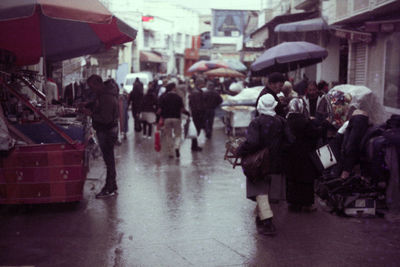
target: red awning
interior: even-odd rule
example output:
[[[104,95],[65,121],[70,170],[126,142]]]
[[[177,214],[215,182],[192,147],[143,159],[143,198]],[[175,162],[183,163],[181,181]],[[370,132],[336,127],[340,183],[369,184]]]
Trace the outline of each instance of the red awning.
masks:
[[[159,63],[163,63],[164,61],[161,56],[158,55],[152,52],[141,51],[140,54],[140,61],[145,62]]]

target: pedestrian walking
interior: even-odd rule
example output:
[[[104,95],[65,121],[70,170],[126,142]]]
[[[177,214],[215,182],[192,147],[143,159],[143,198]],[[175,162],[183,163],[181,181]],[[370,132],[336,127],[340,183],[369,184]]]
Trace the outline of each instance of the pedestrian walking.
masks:
[[[265,94],[258,100],[257,108],[259,115],[252,120],[248,128],[246,139],[238,148],[236,154],[241,157],[252,154],[266,147],[269,149],[269,157],[268,159],[269,167],[267,171],[268,175],[264,177],[246,177],[246,190],[247,198],[257,202],[257,211],[256,224],[261,234],[269,235],[274,234],[276,230],[272,220],[273,216],[273,212],[270,206],[269,198],[272,179],[283,179],[282,174],[282,166],[283,146],[291,141],[290,135],[286,124],[285,119],[276,114],[275,109],[278,104],[273,95],[269,94]]]
[[[318,178],[319,174],[318,170],[315,167],[309,155],[316,150],[318,139],[322,136],[322,131],[313,124],[304,114],[304,101],[300,98],[293,98],[288,105],[287,123],[292,134],[294,135],[295,139],[293,143],[288,150],[287,157],[285,161],[285,165],[287,186],[287,200],[289,205],[289,209],[293,211],[314,211],[314,181]]]
[[[215,109],[221,104],[223,100],[221,96],[212,88],[208,88],[203,94],[204,108],[205,108],[204,117],[204,127],[206,136],[209,140],[212,136],[212,133],[214,120],[215,116]]]
[[[181,127],[181,113],[185,113],[186,115],[190,116],[190,114],[184,107],[182,98],[176,93],[176,87],[175,83],[169,83],[166,88],[166,92],[160,99],[159,107],[158,112],[163,120],[164,122],[164,135],[166,138],[166,143],[169,157],[173,159],[175,151],[175,157],[180,158],[180,148],[182,128]]]
[[[132,91],[130,92],[129,99],[129,104],[131,107],[132,115],[134,122],[134,129],[136,132],[140,132],[141,130],[140,118],[139,117],[141,107],[144,94],[143,84],[140,82],[139,78],[136,78],[135,82],[134,82]]]
[[[121,89],[123,90],[119,97],[120,118],[120,132],[122,133],[123,139],[126,139],[127,137],[127,133],[129,130],[129,114],[128,110],[129,100],[129,95],[125,89]]]
[[[145,137],[147,135],[148,138],[151,138],[153,125],[156,121],[157,103],[157,96],[154,89],[152,87],[150,83],[149,84],[149,89],[145,95],[144,96],[141,109],[140,117],[142,125],[143,136]]]
[[[93,75],[88,78],[87,83],[90,88],[95,92],[95,98],[93,101],[86,104],[86,108],[90,109],[92,118],[92,124],[94,129],[95,129],[100,148],[102,152],[107,171],[105,184],[100,192],[96,194],[96,198],[102,198],[115,195],[117,191],[116,174],[114,151],[114,146],[118,136],[118,120],[119,116],[118,107],[118,95],[115,95],[114,87],[106,86],[103,82],[101,77],[97,75]]]
[[[202,128],[203,130],[205,126],[204,117],[205,109],[205,105],[203,96],[204,92],[200,89],[204,86],[204,80],[200,79],[198,79],[195,87],[191,88],[190,86],[189,102],[189,106],[191,113],[192,119],[197,131],[197,136],[199,136]],[[197,137],[191,139],[191,150],[196,152],[197,151],[202,151],[202,148],[198,145],[198,141]]]
[[[277,102],[275,109],[276,114],[282,117],[285,117],[285,113],[283,104],[281,103],[279,98],[277,95],[281,92],[283,85],[285,81],[283,74],[277,72],[271,73],[268,77],[268,83],[265,87],[260,93],[256,101],[256,108],[258,105],[259,98],[266,94],[271,94]],[[258,110],[257,113],[258,115]]]

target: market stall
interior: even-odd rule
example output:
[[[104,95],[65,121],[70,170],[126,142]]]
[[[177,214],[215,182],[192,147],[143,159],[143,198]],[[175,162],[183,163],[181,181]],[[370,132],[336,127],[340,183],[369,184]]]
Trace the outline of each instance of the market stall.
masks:
[[[0,29],[2,33],[0,37],[0,137],[2,145],[0,151],[0,204],[44,203],[55,202],[70,202],[82,200],[83,188],[88,167],[88,148],[93,135],[89,118],[78,114],[77,109],[52,103],[45,65],[43,69],[43,75],[27,70],[24,66],[38,63],[41,59],[44,64],[98,52],[135,39],[136,31],[114,16],[98,0],[89,0],[78,2],[66,2],[62,0],[45,1],[41,0],[14,0],[3,3],[0,18]]]

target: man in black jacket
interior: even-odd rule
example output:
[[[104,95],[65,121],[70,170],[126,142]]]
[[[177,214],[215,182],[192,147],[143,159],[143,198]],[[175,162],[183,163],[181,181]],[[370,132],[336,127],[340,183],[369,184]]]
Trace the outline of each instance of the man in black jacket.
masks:
[[[115,95],[114,87],[106,86],[103,82],[101,77],[97,75],[93,75],[88,78],[87,83],[89,87],[93,90],[96,95],[94,101],[87,103],[86,107],[90,109],[92,118],[92,123],[93,127],[96,131],[96,133],[99,144],[107,170],[106,178],[106,182],[100,193],[96,194],[96,198],[102,198],[111,196],[116,194],[117,189],[114,150],[114,145],[118,137],[118,120],[119,116],[117,95]]]
[[[256,103],[256,107],[257,107],[260,97],[266,94],[271,94],[278,103],[275,109],[276,114],[282,117],[285,117],[285,113],[283,104],[281,103],[279,98],[277,95],[282,89],[283,85],[285,81],[283,74],[276,72],[272,73],[268,76],[268,83],[265,87],[260,93],[257,99]],[[258,111],[257,114],[258,116]]]
[[[203,98],[205,110],[204,115],[204,125],[206,136],[209,139],[212,135],[213,125],[215,114],[215,110],[222,102],[223,101],[221,96],[213,89],[207,89],[203,94]]]
[[[132,91],[130,93],[128,103],[128,108],[131,103],[132,115],[134,122],[134,128],[136,132],[140,132],[141,130],[141,126],[139,117],[140,111],[141,108],[144,95],[144,90],[143,85],[140,81],[139,78],[136,78],[135,82],[134,82]]]
[[[181,139],[181,113],[184,113],[189,116],[190,114],[184,107],[182,98],[176,93],[176,87],[175,83],[171,83],[167,85],[166,90],[167,90],[160,99],[159,108],[158,112],[164,120],[164,128],[166,139],[168,153],[170,158],[174,157],[173,151],[175,150],[175,155],[178,159],[180,156],[180,151],[179,151]]]

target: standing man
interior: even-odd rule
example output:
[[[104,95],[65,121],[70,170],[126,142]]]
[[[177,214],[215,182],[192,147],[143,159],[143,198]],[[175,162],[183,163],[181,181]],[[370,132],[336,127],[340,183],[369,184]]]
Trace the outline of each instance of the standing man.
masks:
[[[176,87],[175,83],[169,83],[166,87],[166,93],[162,96],[160,100],[158,113],[164,120],[164,127],[165,133],[168,152],[170,158],[174,158],[174,152],[175,150],[175,155],[178,159],[180,156],[180,152],[179,150],[180,146],[182,129],[181,128],[181,113],[186,113],[189,117],[190,113],[184,109],[184,107],[182,98],[176,93]]]
[[[205,93],[204,91],[203,98],[205,108],[204,119],[204,124],[206,136],[209,140],[211,138],[212,134],[214,120],[215,114],[215,109],[221,104],[223,100],[221,96],[213,89],[207,89]]]
[[[285,113],[283,104],[281,103],[279,97],[276,95],[281,92],[283,85],[285,81],[284,75],[278,72],[273,72],[275,73],[271,73],[268,77],[268,83],[265,87],[260,93],[257,99],[256,104],[257,108],[260,97],[266,94],[271,94],[277,102],[275,109],[276,114],[282,117],[285,117]],[[257,113],[258,115],[258,110]]]
[[[92,127],[95,129],[100,148],[102,152],[107,171],[105,184],[101,191],[96,196],[96,198],[102,198],[111,196],[116,194],[117,190],[116,177],[114,150],[114,145],[118,137],[118,120],[119,116],[118,107],[118,97],[112,87],[107,87],[103,82],[101,77],[97,75],[91,75],[87,81],[88,86],[95,92],[95,99],[87,104],[86,107],[90,109],[92,118]]]
[[[132,116],[134,121],[134,129],[137,133],[141,131],[141,127],[140,120],[139,116],[141,108],[144,95],[144,90],[143,85],[140,81],[139,78],[136,78],[135,82],[134,82],[132,91],[130,92],[128,106],[128,108],[131,103]]]
[[[191,113],[194,125],[195,125],[197,132],[197,136],[200,134],[201,129],[204,129],[204,119],[205,107],[202,88],[204,84],[204,80],[199,78],[196,82],[196,86],[192,88],[190,87],[189,92],[190,90],[189,101],[189,106]],[[202,151],[202,148],[198,145],[198,141],[197,137],[193,138],[192,137],[191,144],[191,150],[194,151]]]

